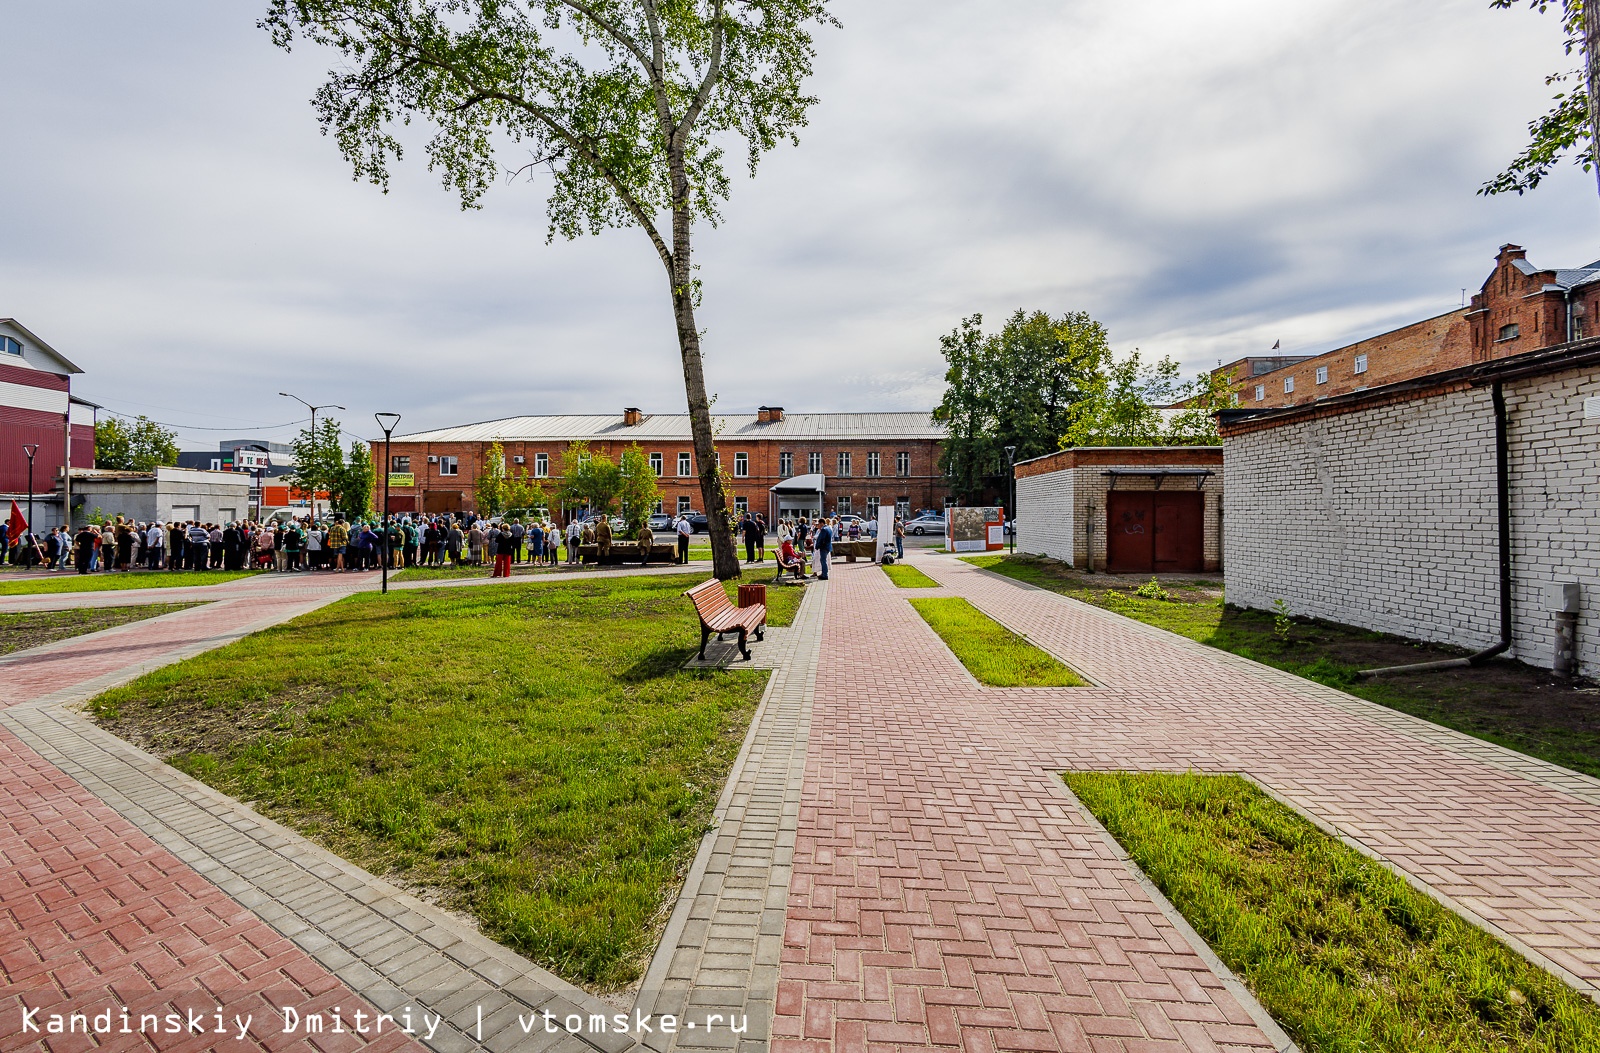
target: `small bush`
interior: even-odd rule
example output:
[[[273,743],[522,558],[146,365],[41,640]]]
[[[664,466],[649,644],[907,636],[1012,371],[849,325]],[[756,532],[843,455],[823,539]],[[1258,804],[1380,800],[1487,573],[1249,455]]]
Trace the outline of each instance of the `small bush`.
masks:
[[[1156,577],[1152,576],[1150,580],[1133,591],[1135,595],[1147,599],[1159,601],[1169,601],[1173,598],[1170,593],[1162,587]]]

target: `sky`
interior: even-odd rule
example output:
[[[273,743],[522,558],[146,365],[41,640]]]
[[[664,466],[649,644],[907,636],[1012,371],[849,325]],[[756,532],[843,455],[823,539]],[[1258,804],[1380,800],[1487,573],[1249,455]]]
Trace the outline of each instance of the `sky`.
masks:
[[[819,31],[814,110],[798,144],[768,154],[753,181],[738,173],[720,227],[697,229],[707,381],[719,411],[929,410],[944,391],[938,338],[974,312],[996,327],[1014,310],[1086,311],[1107,326],[1117,352],[1178,359],[1187,374],[1272,347],[1309,355],[1456,307],[1486,279],[1499,244],[1520,243],[1538,267],[1575,266],[1600,258],[1600,203],[1593,178],[1568,165],[1532,195],[1485,199],[1474,192],[1524,145],[1526,124],[1548,106],[1544,75],[1568,67],[1555,17],[1490,9],[1487,0],[1211,0],[1108,4],[1074,0],[833,0],[842,28]],[[119,414],[144,414],[176,428],[186,450],[245,434],[288,440],[305,410],[281,391],[332,405],[352,436],[374,437],[373,411],[401,412],[403,432],[532,413],[684,412],[681,371],[663,270],[639,229],[547,244],[542,186],[503,182],[467,212],[414,152],[396,166],[389,194],[355,180],[308,104],[336,56],[306,45],[284,54],[254,25],[265,4],[227,0],[0,0],[7,73],[0,91],[0,316],[13,316],[84,369],[73,390]]]

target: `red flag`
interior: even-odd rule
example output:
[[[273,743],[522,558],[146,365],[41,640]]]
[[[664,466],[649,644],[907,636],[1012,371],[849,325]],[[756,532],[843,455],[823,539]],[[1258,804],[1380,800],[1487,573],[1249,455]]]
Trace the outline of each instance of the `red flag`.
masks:
[[[12,499],[8,522],[8,534],[13,542],[18,538],[28,529],[26,520],[16,500]]]

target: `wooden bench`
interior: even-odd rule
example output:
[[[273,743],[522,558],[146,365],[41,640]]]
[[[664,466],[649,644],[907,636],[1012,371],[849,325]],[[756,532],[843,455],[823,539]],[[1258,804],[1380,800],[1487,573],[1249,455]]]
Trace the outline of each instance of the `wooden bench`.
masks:
[[[699,617],[702,633],[698,658],[704,661],[706,644],[714,632],[720,640],[726,632],[737,632],[739,652],[747,661],[751,656],[746,644],[748,632],[754,631],[757,641],[764,640],[764,630],[767,612],[765,605],[758,604],[742,608],[736,607],[728,597],[720,580],[712,579],[686,590],[683,594],[691,598]]]

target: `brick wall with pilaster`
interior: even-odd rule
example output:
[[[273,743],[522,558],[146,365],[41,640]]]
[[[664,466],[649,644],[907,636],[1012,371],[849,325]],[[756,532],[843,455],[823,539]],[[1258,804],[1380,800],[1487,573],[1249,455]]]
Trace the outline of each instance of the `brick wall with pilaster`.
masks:
[[[1490,389],[1459,386],[1420,397],[1230,433],[1225,440],[1227,596],[1230,603],[1267,610],[1280,597],[1297,613],[1413,638],[1477,649],[1493,644],[1500,633],[1494,421]],[[1592,672],[1600,660],[1600,473],[1600,420],[1585,420],[1583,398],[1600,395],[1600,373],[1588,369],[1506,383],[1513,545],[1513,656],[1548,668],[1552,655],[1553,617],[1545,608],[1545,589],[1553,582],[1576,581],[1584,587],[1578,650],[1580,665]]]

